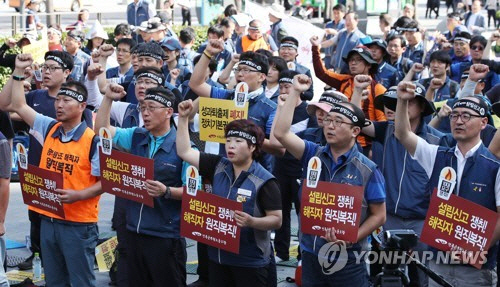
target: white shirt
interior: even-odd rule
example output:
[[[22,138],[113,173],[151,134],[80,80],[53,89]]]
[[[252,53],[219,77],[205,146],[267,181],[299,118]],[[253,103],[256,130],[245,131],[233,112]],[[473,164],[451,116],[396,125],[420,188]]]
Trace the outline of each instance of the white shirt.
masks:
[[[267,98],[271,98],[279,88],[279,85],[276,85],[276,86],[270,89],[269,90],[266,86],[265,94]]]
[[[418,140],[415,152],[411,159],[417,160],[426,172],[428,177],[431,178],[431,174],[432,176],[437,153],[439,146],[430,144],[423,139],[418,136]],[[457,159],[457,185],[456,183],[457,196],[459,193],[461,179],[465,165],[467,159],[473,156],[478,149],[482,143],[482,141],[478,141],[480,142],[470,150],[469,150],[464,157],[456,145],[454,153]],[[494,190],[495,190],[495,194],[496,206],[500,206],[500,169],[497,173]]]

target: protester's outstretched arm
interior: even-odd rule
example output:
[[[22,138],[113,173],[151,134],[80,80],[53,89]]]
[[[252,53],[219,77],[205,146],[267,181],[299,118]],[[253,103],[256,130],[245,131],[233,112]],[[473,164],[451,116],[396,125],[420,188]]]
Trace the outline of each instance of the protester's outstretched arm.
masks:
[[[87,70],[87,76],[85,80],[84,84],[87,89],[88,93],[87,104],[92,106],[97,109],[99,108],[101,103],[103,99],[98,83],[98,77],[104,73],[104,68],[100,64],[96,63],[92,63]]]
[[[16,77],[26,77],[29,73],[29,69],[33,62],[32,56],[29,54],[20,54],[16,57],[15,64],[15,69],[12,75],[6,85],[7,87],[5,91],[3,90],[0,96],[2,99],[1,109],[7,111],[16,112],[19,117],[31,127],[33,127],[34,121],[37,114],[33,109],[26,104],[26,100],[24,92],[24,80],[15,80]],[[10,92],[8,95],[7,93],[10,87]]]
[[[104,127],[110,130],[112,138],[114,137],[116,132],[116,128],[110,124],[110,113],[112,104],[114,100],[119,100],[125,96],[126,94],[123,87],[117,84],[113,83],[108,85],[107,90],[101,104],[96,116],[94,130],[97,135],[99,132],[100,128]]]
[[[412,132],[408,115],[408,101],[415,97],[415,90],[416,86],[414,83],[403,81],[398,84],[397,92],[398,96],[395,117],[395,136],[413,157],[415,153],[418,140],[418,136]]]
[[[239,54],[233,54],[230,61],[226,67],[223,70],[219,76],[218,81],[218,82],[223,84],[227,84],[229,83],[231,79],[231,75],[234,65],[239,62]]]
[[[311,80],[308,76],[301,74],[294,76],[294,82],[293,84],[294,88],[286,98],[281,111],[279,118],[275,118],[275,123],[274,135],[279,142],[297,159],[301,159],[303,155],[305,147],[304,141],[290,131],[291,124],[296,104],[301,92],[306,91],[311,83]]]
[[[415,77],[415,75],[423,71],[424,70],[424,66],[420,63],[414,63],[413,65],[403,79],[403,81],[413,81],[413,80]]]
[[[354,88],[353,93],[351,97],[351,103],[362,109],[362,101],[365,96],[369,96],[369,92],[368,88],[372,82],[372,78],[367,75],[356,75],[354,78]],[[363,128],[362,133],[366,135],[371,137],[375,137],[375,129],[373,125],[368,126]]]
[[[438,129],[442,120],[443,119],[449,116],[452,110],[451,109],[445,102],[439,111],[436,116],[435,115],[429,123],[429,126],[434,127],[432,128]]]
[[[200,152],[197,150],[192,148],[191,145],[189,133],[189,118],[193,110],[193,104],[192,100],[188,100],[180,103],[178,107],[178,124],[176,138],[176,147],[178,156],[191,165],[199,169],[199,162]]]
[[[219,53],[224,49],[224,42],[221,40],[209,40],[209,41],[200,59],[194,68],[192,75],[189,82],[189,86],[198,96],[203,97],[210,97],[211,90],[211,86],[205,82],[205,78],[207,73],[207,69],[211,59],[213,57]]]
[[[110,44],[103,44],[99,49],[97,53],[98,53],[98,62],[101,66],[102,67],[106,67],[108,57],[112,55],[114,51],[114,47]],[[106,91],[107,81],[105,73],[100,73],[97,78],[99,87],[101,93],[105,93]]]

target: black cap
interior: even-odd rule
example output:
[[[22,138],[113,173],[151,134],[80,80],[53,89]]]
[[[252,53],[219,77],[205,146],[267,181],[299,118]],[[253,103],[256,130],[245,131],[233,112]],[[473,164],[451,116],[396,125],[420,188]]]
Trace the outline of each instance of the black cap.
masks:
[[[371,65],[378,65],[378,63],[372,58],[371,54],[366,47],[359,46],[348,52],[346,57],[343,58],[343,60],[347,63],[348,63],[348,59],[354,54],[359,54],[365,61]]]
[[[365,43],[366,47],[371,47],[369,46],[375,45],[383,49],[384,52],[387,53],[386,51],[387,47],[387,43],[382,39],[373,39],[372,41],[366,44]]]
[[[422,113],[423,116],[431,115],[435,112],[435,108],[433,104],[426,99],[426,90],[424,86],[417,82],[413,82],[416,86],[415,91],[415,98],[420,100],[424,102],[424,109]],[[396,112],[397,100],[397,87],[391,87],[383,96],[383,104],[389,109]],[[393,88],[395,88],[395,93],[393,89]]]

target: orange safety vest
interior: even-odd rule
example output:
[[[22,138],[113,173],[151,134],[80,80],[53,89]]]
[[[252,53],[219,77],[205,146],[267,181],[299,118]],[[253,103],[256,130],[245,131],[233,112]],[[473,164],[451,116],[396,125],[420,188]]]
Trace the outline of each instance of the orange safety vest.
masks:
[[[256,40],[253,40],[248,37],[248,35],[245,35],[242,39],[241,43],[243,52],[251,51],[255,51],[259,49],[262,49],[269,50],[269,46],[262,36],[261,38],[260,38]]]
[[[63,189],[72,189],[78,191],[89,187],[98,182],[98,177],[91,175],[91,159],[90,152],[95,134],[93,130],[87,127],[83,134],[78,141],[70,141],[66,143],[61,142],[60,137],[51,137],[57,130],[61,123],[59,122],[53,126],[47,134],[43,147],[39,166],[40,168],[52,171],[63,173]],[[97,196],[84,200],[75,202],[71,204],[63,204],[65,215],[65,219],[47,211],[36,208],[30,208],[43,215],[50,217],[74,222],[87,223],[94,223],[98,221],[98,203],[101,196]]]

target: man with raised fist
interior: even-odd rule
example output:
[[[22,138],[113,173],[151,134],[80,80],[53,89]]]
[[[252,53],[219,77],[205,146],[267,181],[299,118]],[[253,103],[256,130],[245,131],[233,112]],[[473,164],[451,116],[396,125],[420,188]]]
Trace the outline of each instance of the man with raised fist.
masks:
[[[62,173],[64,180],[62,189],[57,189],[57,198],[63,205],[65,218],[38,208],[33,208],[41,216],[41,245],[45,274],[45,280],[48,286],[96,286],[94,270],[95,252],[98,236],[97,224],[98,220],[98,203],[102,192],[100,180],[99,159],[95,134],[82,119],[82,115],[86,107],[87,91],[82,83],[71,81],[63,84],[58,92],[54,103],[56,112],[56,120],[38,113],[27,104],[24,95],[23,81],[28,73],[33,61],[30,54],[19,54],[16,59],[15,70],[2,91],[0,99],[0,109],[15,112],[33,129],[33,133],[37,134],[42,147],[39,168]],[[12,93],[4,93],[7,88]],[[62,156],[55,155],[54,150]]]

